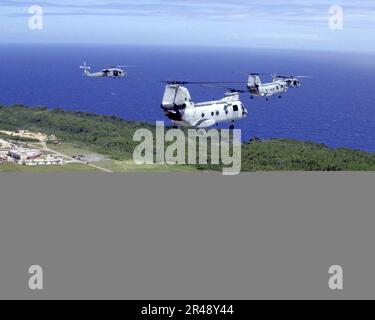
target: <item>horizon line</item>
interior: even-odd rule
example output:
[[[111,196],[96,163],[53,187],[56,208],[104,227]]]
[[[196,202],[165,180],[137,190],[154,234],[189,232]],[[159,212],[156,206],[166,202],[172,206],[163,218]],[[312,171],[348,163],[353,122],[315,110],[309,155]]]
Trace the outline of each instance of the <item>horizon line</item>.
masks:
[[[13,45],[38,46],[84,46],[94,46],[131,47],[147,47],[170,48],[188,48],[215,49],[226,49],[249,50],[261,50],[284,51],[317,52],[331,53],[356,54],[364,54],[373,55],[375,54],[375,50],[349,50],[341,49],[333,50],[318,48],[281,48],[277,47],[255,46],[242,46],[208,45],[200,45],[196,44],[186,45],[178,44],[174,45],[166,44],[149,44],[141,43],[143,44],[133,43],[113,43],[91,42],[44,42],[26,41],[24,42],[20,41],[16,41],[12,42],[6,41],[2,42],[0,39],[0,45],[3,46]]]

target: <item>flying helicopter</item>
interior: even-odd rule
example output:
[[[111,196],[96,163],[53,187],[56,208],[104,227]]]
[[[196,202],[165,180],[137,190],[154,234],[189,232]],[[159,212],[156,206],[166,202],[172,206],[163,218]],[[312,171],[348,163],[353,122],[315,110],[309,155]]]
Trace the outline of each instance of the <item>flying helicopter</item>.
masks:
[[[132,66],[112,66],[101,71],[93,73],[90,72],[91,68],[92,67],[87,66],[85,61],[84,65],[79,67],[84,70],[83,73],[84,76],[95,78],[104,77],[109,77],[114,79],[127,76],[127,72],[120,68],[130,67]]]
[[[248,91],[250,94],[252,99],[255,97],[266,97],[267,102],[269,97],[277,95],[280,99],[282,94],[287,92],[291,88],[299,88],[302,84],[300,80],[302,78],[312,78],[309,76],[287,76],[272,74],[272,82],[268,83],[262,83],[260,76],[263,74],[254,73],[249,75],[247,86]]]
[[[222,99],[218,100],[198,103],[194,103],[188,90],[185,85],[190,84],[208,84],[214,82],[197,82],[175,81],[164,81],[166,85],[161,107],[164,111],[166,116],[177,126],[200,129],[205,129],[224,122],[231,122],[230,129],[233,130],[235,121],[245,118],[248,113],[244,105],[240,100],[240,92],[233,90],[228,91]]]

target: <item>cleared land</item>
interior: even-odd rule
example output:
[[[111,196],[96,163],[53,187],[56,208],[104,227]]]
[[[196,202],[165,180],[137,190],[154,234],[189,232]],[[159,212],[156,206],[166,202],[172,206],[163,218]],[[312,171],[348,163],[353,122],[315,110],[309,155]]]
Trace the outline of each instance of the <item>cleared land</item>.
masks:
[[[75,163],[73,164],[60,165],[40,166],[28,166],[18,165],[11,163],[7,163],[0,166],[0,172],[11,172],[34,173],[42,173],[57,172],[55,173],[62,172],[100,172],[100,171],[87,165]]]
[[[190,172],[198,170],[194,166],[172,165],[141,165],[143,166],[136,165],[132,159],[126,160],[117,160],[111,159],[107,156],[98,154],[92,151],[74,144],[70,143],[63,143],[59,145],[47,145],[50,149],[69,156],[72,157],[78,155],[93,159],[97,158],[101,160],[89,162],[92,164],[107,170],[118,173],[125,172]]]

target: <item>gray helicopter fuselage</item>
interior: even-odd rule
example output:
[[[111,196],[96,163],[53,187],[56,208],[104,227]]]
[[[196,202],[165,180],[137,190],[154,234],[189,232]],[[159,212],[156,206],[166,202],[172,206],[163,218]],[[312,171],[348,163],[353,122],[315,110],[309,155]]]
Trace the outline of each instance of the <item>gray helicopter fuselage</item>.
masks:
[[[87,66],[85,61],[83,65],[84,66],[80,66],[81,69],[83,69],[83,75],[92,78],[108,77],[113,78],[125,77],[127,75],[126,71],[123,70],[118,67],[111,67],[98,72],[90,72],[91,68],[92,67]]]
[[[187,89],[178,85],[167,85],[163,100],[162,107],[164,109],[167,116],[175,125],[193,128],[207,128],[223,122],[233,122],[245,118],[248,113],[244,105],[239,98],[239,93],[227,93],[223,99],[219,100],[200,103],[196,103],[192,102],[190,95]]]
[[[99,72],[92,73],[88,72],[87,71],[86,76],[91,77],[112,77],[110,78],[124,77],[127,75],[125,71],[121,69],[106,69]]]
[[[254,95],[263,96],[271,96],[287,92],[288,91],[288,87],[286,83],[282,80],[276,80],[271,83],[266,83],[259,86],[258,94],[255,93]]]
[[[262,83],[259,77],[255,75],[250,75],[247,86],[249,93],[253,96],[265,97],[269,97],[275,95],[280,95],[287,92],[291,87],[299,87],[300,83],[298,79],[294,78],[287,78],[283,77],[283,78],[274,77],[272,82],[268,83]]]

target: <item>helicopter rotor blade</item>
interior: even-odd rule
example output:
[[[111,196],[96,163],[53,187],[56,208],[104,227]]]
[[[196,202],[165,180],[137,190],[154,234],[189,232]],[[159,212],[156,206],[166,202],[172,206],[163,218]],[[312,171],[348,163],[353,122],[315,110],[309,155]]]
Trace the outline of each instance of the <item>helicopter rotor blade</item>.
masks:
[[[250,75],[251,76],[261,76],[268,75],[271,73],[262,73],[246,72],[236,72],[236,74],[248,76]]]
[[[184,81],[166,80],[168,81],[163,81],[161,82],[166,84],[173,85],[185,85],[190,84],[194,85],[213,84],[245,84],[248,82],[242,81]]]
[[[202,86],[214,88],[224,89],[229,91],[230,92],[234,92],[243,93],[248,92],[240,89],[238,89],[232,88],[219,85],[209,84],[202,84]]]
[[[134,65],[117,65],[115,66],[111,65],[113,66],[108,66],[109,69],[120,68],[124,68],[137,67]]]
[[[288,75],[290,76],[282,75],[274,74],[273,77],[276,78],[281,78],[285,79],[292,78],[315,78],[314,76],[298,75]]]
[[[215,84],[217,85],[211,84],[203,84],[201,85],[205,87],[216,88],[221,88],[219,89],[224,88],[226,87],[222,86]]]
[[[248,75],[253,76],[260,76],[269,75],[269,73],[248,73]]]
[[[294,76],[297,78],[316,78],[313,76]]]
[[[227,87],[222,84],[229,83],[229,84],[238,83],[247,83],[245,82],[230,82],[210,81],[201,81],[197,82],[183,81],[162,81],[162,83],[165,83],[171,85],[182,85],[189,84],[200,85],[206,87],[224,89],[230,92],[246,93],[247,91],[230,87]]]

